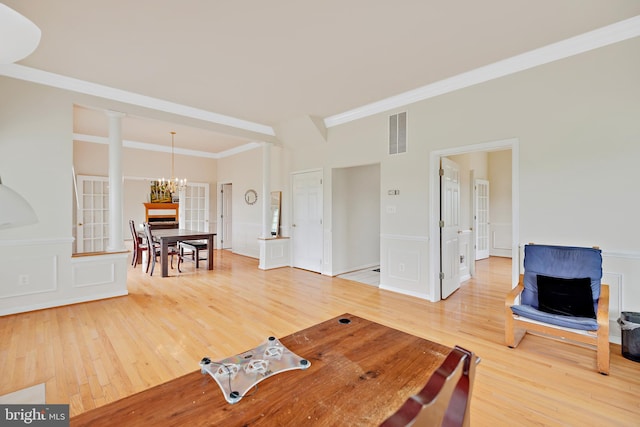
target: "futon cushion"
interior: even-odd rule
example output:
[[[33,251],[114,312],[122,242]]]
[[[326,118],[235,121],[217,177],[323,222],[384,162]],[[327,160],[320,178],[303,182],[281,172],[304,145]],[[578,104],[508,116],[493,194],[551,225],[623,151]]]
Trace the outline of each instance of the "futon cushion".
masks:
[[[538,309],[545,312],[560,315],[575,317],[596,318],[592,296],[591,281],[590,277],[578,278],[562,278],[537,274],[538,301]]]
[[[521,304],[538,308],[537,274],[556,277],[572,278],[591,277],[592,298],[594,302],[599,300],[602,271],[601,249],[563,246],[538,245],[529,244],[524,247],[524,289],[522,293]]]
[[[514,314],[548,324],[556,325],[562,327],[581,330],[590,331],[598,330],[598,325],[596,319],[580,317],[572,317],[548,313],[539,310],[529,305],[512,305],[511,309]]]

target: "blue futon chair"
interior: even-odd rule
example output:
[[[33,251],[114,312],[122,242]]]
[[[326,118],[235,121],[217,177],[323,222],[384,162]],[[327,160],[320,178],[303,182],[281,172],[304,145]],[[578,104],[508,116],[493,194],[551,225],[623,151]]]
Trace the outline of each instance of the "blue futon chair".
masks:
[[[597,353],[597,371],[608,376],[610,363],[609,336],[609,285],[601,284],[602,272],[602,261],[601,250],[597,248],[539,245],[529,244],[524,247],[524,273],[520,277],[520,282],[507,296],[505,302],[505,339],[508,346],[514,349],[528,331],[593,346]]]

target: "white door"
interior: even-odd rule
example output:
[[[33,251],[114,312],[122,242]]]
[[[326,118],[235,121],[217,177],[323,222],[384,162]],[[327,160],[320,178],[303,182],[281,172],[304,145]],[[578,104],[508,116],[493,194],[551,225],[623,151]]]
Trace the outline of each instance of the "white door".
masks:
[[[476,260],[488,258],[490,253],[490,233],[489,210],[489,181],[476,178],[474,187],[475,199],[475,208],[476,252]]]
[[[223,184],[221,191],[221,229],[220,244],[222,249],[232,249],[232,184]]]
[[[180,192],[179,205],[179,218],[180,228],[199,231],[209,231],[209,183],[188,183],[186,187]]]
[[[77,175],[78,191],[78,202],[76,216],[77,223],[76,232],[76,249],[78,253],[85,252],[101,252],[106,250],[108,244],[109,230],[109,204],[108,177],[89,176]]]
[[[460,191],[459,168],[456,163],[446,158],[441,158],[440,186],[440,235],[441,268],[440,272],[441,286],[441,298],[445,299],[459,288],[460,280],[460,256],[458,235],[460,231],[459,219],[460,201]]]
[[[309,172],[293,174],[292,179],[293,212],[292,219],[292,266],[316,272],[322,272],[323,250],[323,202],[322,171]]]

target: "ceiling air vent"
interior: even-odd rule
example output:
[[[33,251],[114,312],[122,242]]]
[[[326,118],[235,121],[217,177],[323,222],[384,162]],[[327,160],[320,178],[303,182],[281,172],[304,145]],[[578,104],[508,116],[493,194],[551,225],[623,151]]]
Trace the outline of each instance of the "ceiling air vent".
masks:
[[[394,154],[405,153],[407,150],[407,113],[405,112],[404,112],[389,116],[389,154],[393,155]]]

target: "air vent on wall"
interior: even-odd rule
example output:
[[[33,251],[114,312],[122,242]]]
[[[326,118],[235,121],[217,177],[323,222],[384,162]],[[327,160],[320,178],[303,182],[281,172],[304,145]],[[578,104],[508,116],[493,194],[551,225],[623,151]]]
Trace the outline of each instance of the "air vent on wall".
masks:
[[[407,150],[407,113],[405,112],[396,114],[389,116],[389,154],[394,154],[405,153]]]

